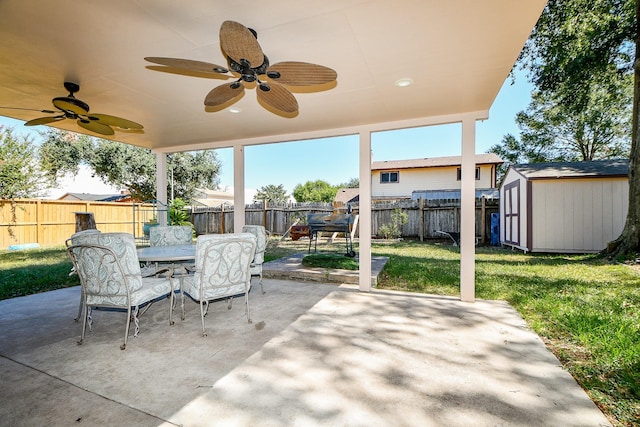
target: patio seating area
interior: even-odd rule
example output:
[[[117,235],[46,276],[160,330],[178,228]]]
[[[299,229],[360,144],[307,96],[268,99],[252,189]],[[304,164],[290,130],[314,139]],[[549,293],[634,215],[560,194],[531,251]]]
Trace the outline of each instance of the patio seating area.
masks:
[[[0,367],[4,384],[0,392],[0,424],[15,426],[37,425],[236,426],[340,425],[359,426],[601,426],[610,424],[512,307],[504,302],[478,300],[472,305],[455,298],[375,290],[370,293],[358,292],[355,286],[265,279],[263,295],[255,278],[250,297],[252,324],[247,323],[243,304],[235,302],[229,312],[226,302],[212,302],[207,318],[208,337],[202,337],[198,305],[187,304],[186,318],[169,327],[167,301],[156,303],[140,318],[140,336],[131,338],[124,352],[119,347],[122,336],[122,315],[95,310],[93,331],[83,345],[77,346],[82,324],[74,321],[80,291],[78,287],[0,301]]]

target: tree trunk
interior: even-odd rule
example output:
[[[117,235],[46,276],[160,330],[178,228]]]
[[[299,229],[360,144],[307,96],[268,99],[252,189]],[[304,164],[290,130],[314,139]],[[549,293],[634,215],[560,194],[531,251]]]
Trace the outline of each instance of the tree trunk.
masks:
[[[636,0],[635,4],[636,8],[636,36],[634,70],[634,95],[633,102],[632,135],[629,166],[629,206],[625,226],[620,236],[613,242],[608,245],[607,252],[612,256],[627,256],[635,253],[640,250],[640,169],[640,149],[638,140],[640,136],[640,59],[640,27],[637,25],[640,18],[640,0]]]

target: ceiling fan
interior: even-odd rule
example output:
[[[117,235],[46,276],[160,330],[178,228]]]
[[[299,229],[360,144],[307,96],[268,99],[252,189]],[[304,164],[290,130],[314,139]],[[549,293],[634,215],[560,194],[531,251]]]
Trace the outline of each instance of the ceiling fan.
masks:
[[[34,126],[47,124],[67,119],[77,120],[77,124],[81,127],[95,133],[103,135],[114,135],[114,129],[138,131],[144,129],[141,124],[122,118],[105,114],[93,113],[89,113],[89,105],[81,100],[75,97],[74,93],[78,92],[80,88],[78,84],[71,82],[64,82],[64,86],[69,92],[68,96],[53,98],[52,102],[58,111],[52,110],[32,110],[50,114],[58,114],[54,116],[46,116],[30,120],[25,123],[25,126]],[[1,107],[14,109],[29,110],[24,108]]]
[[[214,107],[228,106],[239,100],[246,87],[256,87],[257,100],[268,109],[286,116],[295,116],[298,112],[298,103],[294,96],[286,86],[316,86],[334,82],[338,75],[333,69],[320,65],[296,61],[286,61],[270,65],[257,40],[257,32],[234,21],[224,21],[220,29],[220,46],[227,58],[228,68],[216,64],[179,58],[145,57],[146,61],[165,66],[174,69],[207,74],[225,74],[230,73],[239,78],[235,81],[218,86],[208,93],[204,101],[205,106]]]

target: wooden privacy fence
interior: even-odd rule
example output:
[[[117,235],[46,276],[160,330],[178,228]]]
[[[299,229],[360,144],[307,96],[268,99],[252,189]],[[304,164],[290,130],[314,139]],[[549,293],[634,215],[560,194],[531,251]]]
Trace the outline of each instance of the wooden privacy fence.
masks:
[[[394,210],[399,209],[407,213],[408,221],[402,228],[402,236],[424,239],[444,237],[435,231],[460,232],[460,201],[455,199],[427,200],[420,199],[389,203],[374,203],[371,210],[372,220],[372,235],[377,236],[380,225],[391,223]],[[254,204],[245,206],[245,224],[263,225],[272,234],[283,235],[298,218],[305,218],[308,213],[331,213],[335,209],[331,203],[301,203],[299,204]],[[222,233],[233,233],[233,206],[224,206],[216,208],[202,207],[194,207],[191,216],[197,234]],[[499,211],[499,203],[497,199],[477,198],[476,203],[476,234],[482,242],[489,240],[491,233],[491,214]],[[357,203],[352,205],[352,212],[357,215],[359,211]]]
[[[104,232],[127,232],[139,236],[143,236],[143,223],[150,218],[141,214],[147,208],[150,213],[156,208],[152,205],[126,203],[22,199],[13,201],[0,199],[0,249],[5,249],[12,245],[37,243],[42,246],[62,244],[76,230],[76,212],[93,212],[97,228]],[[421,239],[442,238],[436,231],[460,232],[460,201],[455,199],[439,200],[422,200],[388,203],[374,203],[371,210],[372,218],[372,235],[377,237],[380,225],[389,224],[395,208],[407,213],[408,221],[402,228],[402,236]],[[269,233],[283,235],[297,219],[305,218],[310,213],[331,213],[335,210],[331,203],[299,203],[274,205],[260,204],[246,205],[245,210],[245,224],[265,225]],[[195,227],[197,235],[216,233],[231,233],[234,229],[232,206],[215,207],[192,207],[191,220]],[[499,211],[498,199],[476,199],[476,235],[484,242],[490,238],[490,214]],[[358,214],[358,204],[353,204],[353,214]]]
[[[104,232],[125,232],[142,235],[143,218],[139,214],[135,225],[133,203],[97,202],[48,200],[24,199],[0,200],[0,249],[6,249],[10,246],[36,243],[42,246],[63,244],[65,240],[75,232],[76,226],[76,212],[93,212],[97,228]]]

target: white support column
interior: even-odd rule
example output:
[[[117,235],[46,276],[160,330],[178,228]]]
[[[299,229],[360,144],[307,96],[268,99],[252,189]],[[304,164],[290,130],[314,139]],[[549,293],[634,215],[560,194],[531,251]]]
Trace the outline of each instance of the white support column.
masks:
[[[461,223],[460,252],[461,256],[460,263],[460,293],[462,301],[471,302],[475,302],[475,166],[475,117],[464,117],[462,124],[462,150],[461,173]]]
[[[166,153],[156,153],[156,199],[159,203],[158,218],[158,224],[163,225],[167,225],[167,211],[161,208],[167,206],[167,157]]]
[[[234,222],[234,233],[240,232],[245,223],[245,196],[244,163],[244,146],[240,145],[235,145],[234,148]]]
[[[365,292],[371,292],[371,273],[372,269],[371,264],[371,134],[368,130],[359,133],[359,181],[360,185],[359,194],[359,290]]]

